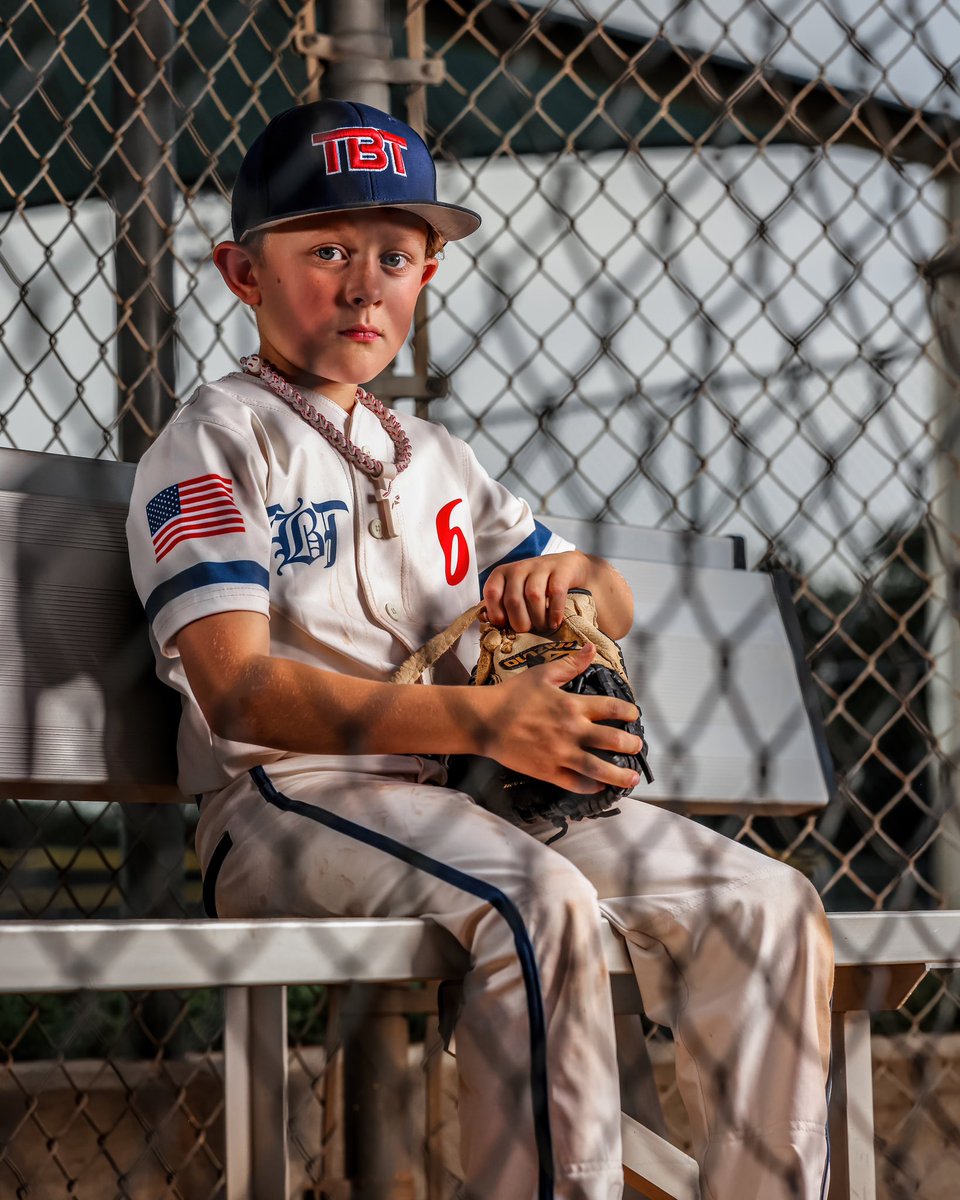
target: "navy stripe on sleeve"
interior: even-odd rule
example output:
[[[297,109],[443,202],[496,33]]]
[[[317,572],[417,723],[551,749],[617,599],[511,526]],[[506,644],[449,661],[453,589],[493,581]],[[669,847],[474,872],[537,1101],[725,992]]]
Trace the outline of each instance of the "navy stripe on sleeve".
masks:
[[[538,556],[542,554],[552,535],[551,531],[539,521],[535,521],[534,531],[522,542],[514,548],[506,555],[479,574],[479,586],[481,593],[488,577],[495,568],[505,564]]]
[[[251,560],[237,560],[226,562],[207,562],[196,564],[180,572],[157,586],[147,599],[144,606],[147,617],[151,623],[167,603],[181,595],[192,590],[216,584],[251,584],[258,585],[269,591],[269,573],[262,565]]]

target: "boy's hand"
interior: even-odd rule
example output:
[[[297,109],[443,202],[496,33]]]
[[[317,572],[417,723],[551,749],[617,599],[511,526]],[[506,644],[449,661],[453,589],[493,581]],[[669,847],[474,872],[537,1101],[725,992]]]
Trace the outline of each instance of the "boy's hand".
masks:
[[[499,627],[508,625],[518,632],[553,631],[562,623],[567,592],[572,588],[590,586],[590,560],[579,550],[524,559],[498,567],[492,571],[485,584],[483,595],[488,620]],[[573,678],[579,671],[568,677]]]
[[[640,781],[636,772],[617,767],[591,752],[593,748],[637,755],[643,743],[639,736],[597,722],[612,720],[628,722],[638,718],[637,706],[611,697],[576,695],[561,691],[561,687],[588,667],[597,652],[590,643],[577,652],[524,672],[517,678],[495,686],[470,689],[482,726],[475,752],[495,760],[521,774],[534,776],[578,793],[595,793],[607,786],[631,789]]]

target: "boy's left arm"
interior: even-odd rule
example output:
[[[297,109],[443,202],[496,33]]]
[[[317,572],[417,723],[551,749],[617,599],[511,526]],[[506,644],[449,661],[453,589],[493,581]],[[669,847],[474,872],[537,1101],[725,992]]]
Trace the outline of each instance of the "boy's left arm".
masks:
[[[488,618],[495,625],[509,624],[516,632],[555,630],[562,622],[567,593],[572,588],[584,588],[592,592],[597,608],[599,626],[612,638],[620,639],[630,631],[633,619],[633,597],[631,589],[621,574],[602,558],[573,550],[560,553],[542,555],[502,564],[491,571],[482,590]]]

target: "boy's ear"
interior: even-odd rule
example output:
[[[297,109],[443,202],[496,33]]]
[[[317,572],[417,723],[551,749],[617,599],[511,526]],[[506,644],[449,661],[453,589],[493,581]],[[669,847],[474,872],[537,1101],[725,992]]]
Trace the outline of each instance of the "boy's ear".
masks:
[[[258,263],[251,253],[248,247],[234,241],[225,241],[218,244],[213,251],[213,260],[229,289],[244,303],[254,307],[260,303],[260,287],[257,274]]]
[[[420,286],[423,287],[430,281],[439,269],[439,262],[437,258],[426,258],[424,264]]]

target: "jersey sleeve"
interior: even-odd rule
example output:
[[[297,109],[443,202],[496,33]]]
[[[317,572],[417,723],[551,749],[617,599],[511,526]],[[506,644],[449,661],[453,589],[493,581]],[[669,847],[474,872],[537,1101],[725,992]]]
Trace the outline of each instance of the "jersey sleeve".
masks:
[[[461,443],[475,541],[480,590],[482,590],[490,573],[500,565],[549,553],[558,553],[574,549],[573,544],[553,532],[534,516],[527,501],[517,497],[489,475],[466,444]]]
[[[269,613],[270,530],[264,497],[268,465],[259,449],[255,438],[227,425],[206,419],[174,419],[144,456],[138,466],[127,521],[127,536],[134,582],[161,653],[176,657],[175,636],[187,623],[218,612],[240,610]]]

